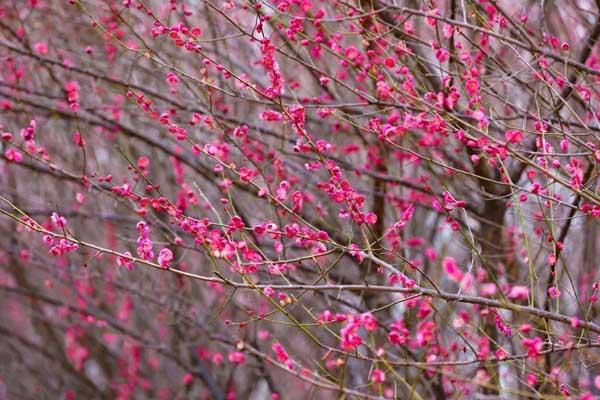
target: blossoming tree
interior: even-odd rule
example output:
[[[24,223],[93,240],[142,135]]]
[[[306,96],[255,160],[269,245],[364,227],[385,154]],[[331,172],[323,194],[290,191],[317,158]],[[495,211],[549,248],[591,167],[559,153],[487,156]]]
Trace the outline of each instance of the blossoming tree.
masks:
[[[213,399],[397,398],[401,399],[494,398],[593,398],[600,393],[600,324],[597,319],[600,195],[598,191],[600,68],[600,5],[599,1],[432,0],[3,0],[0,4],[0,299],[0,398]]]

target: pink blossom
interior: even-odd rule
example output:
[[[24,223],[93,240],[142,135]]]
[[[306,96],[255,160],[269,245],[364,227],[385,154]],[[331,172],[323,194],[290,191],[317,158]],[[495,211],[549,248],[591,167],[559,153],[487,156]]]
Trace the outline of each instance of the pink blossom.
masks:
[[[371,373],[371,380],[372,382],[377,384],[381,384],[385,382],[385,372],[379,369],[374,369]]]
[[[149,229],[147,225],[143,220],[136,225],[136,229],[138,230],[139,234],[137,241],[137,253],[140,258],[147,261],[151,261],[154,257],[153,247],[153,243],[149,237]]]
[[[558,298],[561,294],[561,292],[556,286],[552,286],[548,288],[548,293],[550,297],[554,299]]]
[[[279,362],[283,363],[287,366],[288,370],[293,368],[293,364],[284,348],[283,347],[279,342],[275,342],[274,344],[273,342],[272,348],[276,355]]]
[[[133,270],[133,261],[131,257],[131,253],[127,251],[123,253],[123,256],[119,256],[117,259],[117,264],[120,266],[124,267],[129,270]]]
[[[531,339],[527,338],[526,338],[522,340],[522,344],[526,349],[529,357],[537,357],[540,353],[543,347],[543,340],[539,337],[537,336]]]
[[[378,323],[374,316],[370,313],[365,313],[360,316],[360,322],[364,328],[368,331],[373,331],[377,329],[378,325]]]
[[[360,322],[356,318],[352,318],[347,321],[345,325],[340,331],[341,341],[341,345],[342,349],[347,350],[352,350],[356,348],[362,344],[362,338],[358,335],[358,330],[360,326]]]
[[[419,324],[417,328],[416,340],[419,347],[425,347],[434,339],[435,335],[434,331],[435,331],[436,326],[435,322],[431,321],[424,321]]]
[[[455,282],[459,282],[462,278],[464,274],[458,267],[456,260],[452,257],[447,256],[443,258],[442,264],[443,270],[447,273],[449,278]]]
[[[377,221],[377,219],[378,219],[376,214],[372,212],[369,212],[365,217],[366,222],[370,225],[374,225]]]
[[[194,378],[193,379],[193,375],[190,373],[188,373],[183,376],[182,381],[184,385],[188,385],[192,383]]]
[[[34,49],[38,54],[43,55],[47,55],[48,53],[48,47],[46,43],[42,42],[38,42],[33,45]]]
[[[23,159],[23,154],[19,151],[13,148],[10,148],[5,151],[4,155],[7,160],[13,162],[18,163],[22,161]]]
[[[479,88],[479,84],[477,80],[473,78],[470,79],[469,79],[465,82],[465,86],[467,93],[471,96],[473,96],[478,92]]]
[[[53,212],[51,216],[51,219],[53,223],[57,229],[62,229],[66,228],[67,223],[66,218],[55,212]]]
[[[231,363],[240,365],[244,363],[245,361],[245,356],[242,352],[236,351],[237,352],[233,352],[229,353],[228,358]]]
[[[510,299],[527,300],[529,297],[529,288],[526,286],[515,285],[511,287],[510,291],[507,296]]]
[[[276,111],[272,110],[268,110],[261,113],[260,116],[261,119],[268,122],[273,122],[282,120],[282,114]]]
[[[143,156],[138,159],[137,164],[138,168],[142,169],[140,170],[145,170],[149,167],[150,163],[149,157]]]
[[[521,143],[523,140],[523,134],[521,131],[515,130],[509,130],[505,132],[505,138],[508,143],[515,144]]]

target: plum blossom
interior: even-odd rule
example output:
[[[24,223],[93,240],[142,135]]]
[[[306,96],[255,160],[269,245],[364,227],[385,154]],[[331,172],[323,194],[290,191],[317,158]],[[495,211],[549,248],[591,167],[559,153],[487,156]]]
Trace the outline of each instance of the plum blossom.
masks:
[[[171,250],[167,248],[162,248],[159,252],[157,260],[159,264],[160,265],[165,268],[169,267],[169,262],[173,260],[173,254]]]

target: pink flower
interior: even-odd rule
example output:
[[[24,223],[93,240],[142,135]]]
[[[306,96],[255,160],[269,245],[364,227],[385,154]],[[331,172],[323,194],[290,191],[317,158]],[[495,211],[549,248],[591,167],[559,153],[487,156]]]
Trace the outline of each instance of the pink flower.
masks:
[[[173,254],[171,250],[167,248],[164,248],[159,251],[158,260],[159,265],[166,268],[168,267],[169,262],[173,260]]]
[[[63,229],[66,227],[67,223],[66,219],[62,216],[55,212],[51,214],[51,219],[53,223],[56,227],[58,229]]]
[[[61,239],[58,244],[57,244],[53,246],[49,249],[50,254],[54,256],[60,256],[64,254],[69,252],[76,251],[79,247],[79,245],[75,243],[70,243],[65,239]]]
[[[442,266],[444,270],[448,275],[450,279],[456,282],[460,281],[462,279],[463,275],[462,271],[459,270],[456,260],[452,257],[445,257],[442,262]]]
[[[442,28],[443,36],[447,39],[448,39],[454,35],[455,29],[452,25],[447,24],[443,24],[445,25]]]
[[[297,212],[302,209],[304,200],[304,197],[301,191],[295,190],[292,194],[291,198],[294,204],[293,207],[293,212]]]
[[[555,299],[559,297],[561,295],[561,291],[556,287],[555,286],[551,286],[548,290],[548,293],[550,297]]]
[[[538,380],[537,376],[535,374],[531,373],[530,372],[527,376],[526,380],[528,385],[533,386],[537,384]]]
[[[26,141],[33,140],[35,136],[35,133],[36,123],[35,119],[32,119],[27,127],[21,130],[21,134],[22,138]]]
[[[512,330],[509,326],[505,325],[500,315],[496,314],[495,318],[495,322],[496,326],[499,331],[507,336],[509,336],[512,334]]]
[[[215,353],[212,357],[211,359],[212,363],[216,365],[220,365],[223,361],[223,355],[220,353]]]
[[[75,112],[79,109],[79,105],[78,101],[79,97],[79,84],[75,81],[68,81],[65,85],[65,90],[67,93],[67,99],[72,110]]]
[[[232,363],[240,365],[244,363],[245,361],[245,355],[241,352],[233,352],[228,354],[228,360]]]
[[[260,116],[261,119],[268,122],[273,122],[282,120],[282,114],[276,111],[272,110],[268,110],[261,113]]]
[[[4,155],[7,160],[13,162],[18,163],[22,161],[23,160],[23,156],[21,152],[15,149],[11,148],[10,148],[5,151]]]
[[[480,295],[485,296],[493,296],[497,293],[497,288],[495,284],[493,283],[485,283],[480,285]]]
[[[137,166],[142,170],[144,170],[148,168],[150,164],[150,161],[148,157],[144,156],[143,156],[139,158],[137,162]]]
[[[457,200],[453,197],[451,193],[444,191],[442,194],[444,202],[444,209],[447,211],[452,211],[455,207],[462,208],[466,207],[465,201]],[[441,206],[437,200],[434,200],[433,205],[436,210],[441,210]]]
[[[179,83],[179,79],[177,75],[175,73],[171,72],[169,72],[168,74],[167,72],[166,79],[167,83],[171,85],[176,85]]]
[[[509,130],[505,132],[505,138],[508,143],[515,144],[519,143],[523,141],[523,133],[517,130]]]
[[[435,56],[437,60],[441,63],[442,63],[446,62],[449,58],[449,53],[446,49],[440,48],[435,51]]]
[[[376,223],[378,218],[376,214],[372,212],[370,212],[366,214],[365,219],[368,225],[373,225]]]
[[[514,285],[511,289],[507,296],[509,299],[513,299],[526,300],[529,298],[529,288],[526,286]]]
[[[356,258],[359,262],[363,261],[365,256],[358,245],[354,243],[351,243],[349,247],[349,253],[352,257]]]
[[[528,356],[531,357],[537,357],[541,351],[543,347],[543,342],[541,338],[537,336],[531,339],[527,338],[523,339],[522,343],[523,345],[527,350]]]
[[[133,261],[131,257],[131,253],[127,251],[123,253],[123,256],[118,257],[117,260],[117,265],[127,268],[128,270],[132,270],[133,268]]]
[[[471,96],[475,95],[479,89],[479,84],[476,79],[470,78],[472,79],[468,79],[465,83],[465,88],[468,94]]]
[[[43,55],[47,55],[48,53],[48,47],[46,43],[42,42],[38,42],[34,44],[34,49],[38,54]]]
[[[407,343],[410,332],[407,328],[403,320],[395,321],[391,326],[391,330],[388,336],[388,341],[392,344],[396,344],[403,345]]]
[[[319,316],[318,321],[320,324],[329,323],[334,321],[334,317],[330,310],[326,310]]]
[[[283,87],[284,81],[277,62],[275,58],[276,48],[270,39],[263,39],[261,45],[261,50],[263,57],[260,62],[270,81],[270,86],[265,91],[265,95],[270,99],[283,94]]]
[[[79,371],[82,369],[85,362],[89,356],[89,350],[85,347],[78,345],[72,345],[67,350],[67,355],[71,361],[75,364],[75,369]]]
[[[533,326],[531,324],[525,323],[520,326],[519,329],[520,332],[525,334],[530,332],[533,330]]]
[[[508,355],[504,349],[502,348],[498,348],[495,352],[494,354],[496,359],[499,360],[504,360],[507,356]]]
[[[347,321],[345,326],[340,330],[341,342],[341,348],[345,350],[353,350],[362,344],[362,338],[358,334],[358,330],[360,326],[359,322],[356,318],[352,318]]]
[[[190,32],[191,36],[193,36],[195,38],[199,37],[202,33],[202,29],[200,27],[196,26],[197,27],[193,27]]]
[[[247,183],[251,182],[253,178],[257,175],[258,175],[258,172],[249,168],[245,167],[241,167],[239,171],[239,175],[241,183],[242,182]]]
[[[182,380],[184,384],[184,385],[188,385],[192,383],[193,379],[193,378],[192,374],[188,373],[186,374],[185,374]]]
[[[273,350],[276,354],[278,361],[285,364],[289,369],[292,369],[293,365],[293,364],[284,348],[283,347],[280,343],[276,342],[277,343],[273,343],[272,348]]]
[[[380,384],[384,382],[385,380],[385,372],[379,369],[374,369],[371,374],[371,381],[374,383]]]
[[[267,340],[270,336],[270,332],[266,330],[260,330],[257,334],[258,338],[261,340]]]
[[[137,252],[138,256],[144,260],[151,261],[154,257],[153,246],[153,242],[149,238],[149,230],[148,226],[144,221],[140,221],[136,226],[137,231],[139,232],[139,236],[137,240]]]
[[[263,289],[263,291],[264,295],[270,298],[274,298],[276,294],[274,290],[271,286],[268,286]]]
[[[434,339],[436,326],[435,322],[431,321],[426,321],[419,324],[417,328],[417,335],[416,333],[417,344],[421,347],[425,347]]]
[[[360,54],[360,53],[356,47],[352,46],[350,46],[346,49],[345,54],[346,58],[347,58],[350,60],[355,60]]]
[[[360,320],[362,325],[365,329],[369,331],[373,331],[377,329],[378,325],[378,323],[374,316],[370,313],[365,313],[360,316]]]
[[[411,204],[407,207],[407,209],[402,212],[402,215],[400,220],[394,224],[394,229],[399,230],[400,230],[412,219],[414,212],[414,206],[415,205]]]

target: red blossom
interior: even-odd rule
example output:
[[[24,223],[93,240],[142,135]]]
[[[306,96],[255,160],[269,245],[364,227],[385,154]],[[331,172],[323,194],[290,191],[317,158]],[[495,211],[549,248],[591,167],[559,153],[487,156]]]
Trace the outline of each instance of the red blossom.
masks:
[[[5,355],[0,391],[28,398],[269,398],[385,398],[491,398],[564,396],[589,399],[600,386],[600,377],[580,376],[575,361],[593,359],[600,332],[595,316],[599,292],[597,221],[600,216],[597,169],[600,157],[598,138],[600,55],[594,45],[600,38],[595,7],[568,1],[543,9],[534,1],[521,11],[516,1],[434,2],[276,0],[215,2],[7,0],[0,5],[0,152],[0,227],[4,240],[0,241],[0,354]]]

